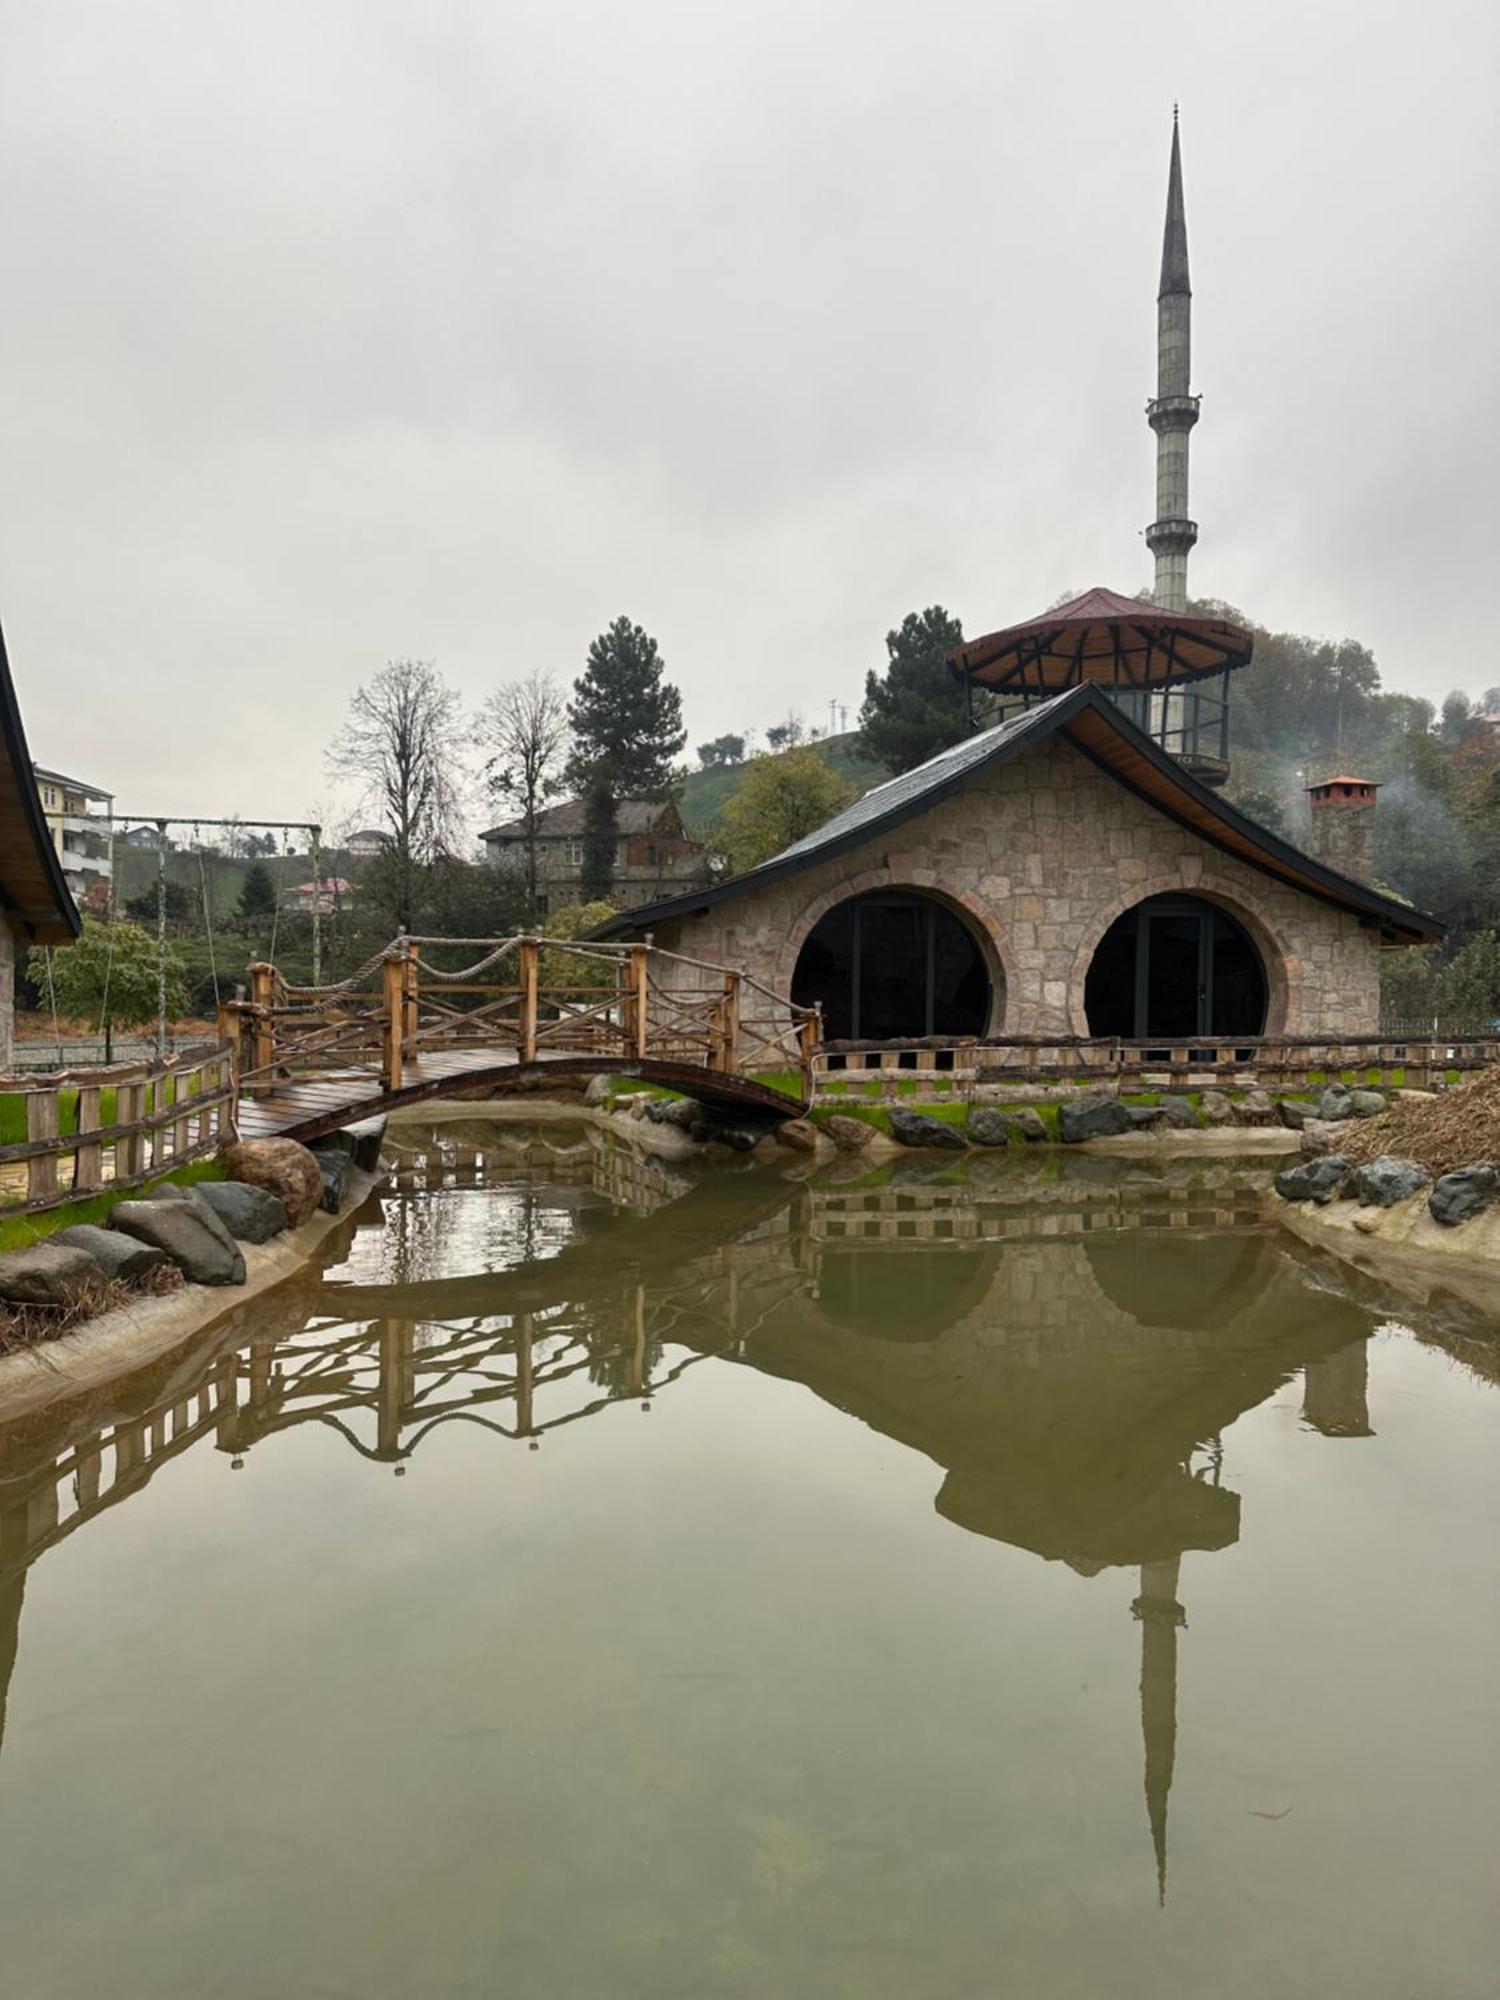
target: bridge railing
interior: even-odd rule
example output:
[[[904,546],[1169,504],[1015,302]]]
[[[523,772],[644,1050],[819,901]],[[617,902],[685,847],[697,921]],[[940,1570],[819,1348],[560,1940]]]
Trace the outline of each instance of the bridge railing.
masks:
[[[220,1008],[220,1031],[234,1049],[240,1090],[249,1097],[266,1093],[282,1081],[377,1067],[387,1090],[399,1091],[424,1056],[467,1050],[510,1051],[526,1065],[554,1054],[594,1055],[607,1060],[668,1062],[731,1075],[772,1077],[810,1096],[821,1016],[734,968],[688,958],[645,943],[611,944],[523,935],[504,939],[399,938],[341,982],[323,987],[294,986],[271,964],[250,967],[250,995]],[[442,963],[440,956],[475,948],[480,956],[457,968]]]

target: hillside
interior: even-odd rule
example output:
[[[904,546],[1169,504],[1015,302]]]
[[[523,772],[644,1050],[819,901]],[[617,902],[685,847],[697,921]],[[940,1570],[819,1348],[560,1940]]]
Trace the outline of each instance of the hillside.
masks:
[[[684,783],[679,807],[688,836],[701,840],[708,837],[726,804],[736,791],[749,765],[743,763],[718,769],[693,772]],[[810,745],[854,790],[861,793],[886,780],[891,774],[858,753],[856,731],[822,739]]]

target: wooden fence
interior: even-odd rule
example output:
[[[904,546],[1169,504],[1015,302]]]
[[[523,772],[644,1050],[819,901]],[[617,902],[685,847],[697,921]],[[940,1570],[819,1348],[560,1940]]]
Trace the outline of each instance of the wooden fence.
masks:
[[[748,974],[640,944],[613,945],[521,937],[498,940],[401,937],[343,983],[318,987],[291,986],[273,964],[251,966],[249,997],[220,1007],[220,1032],[234,1050],[241,1091],[254,1097],[291,1078],[377,1066],[390,1092],[414,1079],[424,1057],[466,1051],[507,1052],[524,1065],[556,1056],[596,1055],[613,1061],[666,1063],[743,1076],[795,1076],[808,1094],[820,1025],[816,1010],[797,1006]],[[478,947],[481,957],[460,969],[443,967],[434,955]]]
[[[1115,1038],[1017,1037],[962,1041],[842,1042],[820,1046],[813,1059],[815,1093],[822,1099],[909,1093],[914,1084],[967,1095],[980,1086],[1084,1085],[1145,1090],[1176,1090],[1263,1085],[1285,1090],[1305,1088],[1345,1075],[1376,1084],[1427,1087],[1500,1061],[1500,1035],[1463,1037],[1250,1037],[1231,1040],[1200,1037],[1153,1041]]]
[[[0,1077],[0,1101],[24,1122],[26,1137],[0,1146],[0,1215],[28,1213],[134,1186],[215,1151],[232,1133],[235,1092],[232,1049],[218,1045],[199,1047],[162,1060],[58,1072]]]

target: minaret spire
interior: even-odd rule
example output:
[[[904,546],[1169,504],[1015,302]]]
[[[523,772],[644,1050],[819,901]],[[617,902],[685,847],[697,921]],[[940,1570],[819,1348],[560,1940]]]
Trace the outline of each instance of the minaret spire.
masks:
[[[1199,399],[1191,394],[1191,295],[1178,114],[1175,103],[1158,303],[1158,393],[1147,406],[1148,421],[1157,438],[1157,517],[1145,534],[1155,559],[1154,599],[1165,610],[1184,611],[1187,605],[1187,556],[1197,538],[1197,525],[1188,516],[1188,437],[1199,416]]]

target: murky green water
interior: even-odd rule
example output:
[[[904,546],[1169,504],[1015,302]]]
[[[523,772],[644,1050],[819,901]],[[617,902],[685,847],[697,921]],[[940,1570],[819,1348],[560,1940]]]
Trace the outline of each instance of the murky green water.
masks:
[[[704,1996],[949,2000],[964,1996],[1471,1996],[1494,1991],[1500,1759],[1500,1349],[1483,1330],[1348,1293],[1261,1222],[1257,1185],[1220,1166],[1163,1178],[1102,1165],[984,1162],[966,1179],[924,1166],[876,1185],[796,1182],[750,1168],[690,1180],[574,1133],[532,1148],[449,1126],[329,1270],[95,1403],[0,1435],[0,1963],[6,2000],[181,1996]]]

